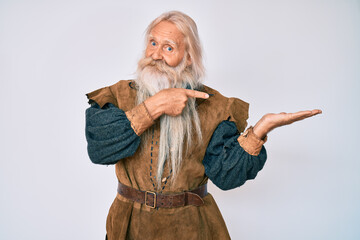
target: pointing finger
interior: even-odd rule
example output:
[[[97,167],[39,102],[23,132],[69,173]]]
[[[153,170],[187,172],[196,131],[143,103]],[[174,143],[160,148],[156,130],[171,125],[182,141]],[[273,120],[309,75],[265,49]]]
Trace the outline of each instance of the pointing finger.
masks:
[[[185,88],[185,92],[188,97],[198,98],[202,98],[205,99],[209,98],[209,94],[202,92],[194,90],[186,89]]]

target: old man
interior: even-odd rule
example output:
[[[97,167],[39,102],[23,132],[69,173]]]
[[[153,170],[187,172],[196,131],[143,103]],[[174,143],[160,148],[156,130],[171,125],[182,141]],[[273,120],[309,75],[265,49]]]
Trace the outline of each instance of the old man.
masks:
[[[106,224],[107,238],[111,240],[132,239],[229,239],[230,237],[221,214],[211,194],[207,192],[207,182],[209,178],[215,185],[224,190],[232,189],[241,186],[246,180],[255,178],[257,174],[263,167],[267,157],[266,151],[263,145],[267,139],[267,134],[273,129],[321,113],[321,110],[304,111],[293,113],[265,114],[253,127],[247,127],[248,111],[249,104],[237,98],[226,98],[215,90],[203,84],[204,68],[202,61],[202,52],[196,24],[190,17],[180,12],[173,11],[162,14],[149,25],[146,32],[146,47],[143,58],[139,61],[137,75],[135,80],[120,81],[110,86],[102,88],[87,94],[91,106],[86,111],[86,136],[88,143],[88,153],[91,161],[97,164],[115,164],[115,170],[118,181],[117,195],[110,208]]]

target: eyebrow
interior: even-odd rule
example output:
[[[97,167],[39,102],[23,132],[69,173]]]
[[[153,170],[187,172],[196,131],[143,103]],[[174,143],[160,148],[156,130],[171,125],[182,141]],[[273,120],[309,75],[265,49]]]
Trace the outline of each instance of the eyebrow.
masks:
[[[175,42],[171,40],[165,39],[167,40],[164,40],[165,43],[169,43],[176,46],[177,48],[178,46],[179,45]],[[153,39],[157,41],[155,37],[154,36],[150,34],[149,37],[149,39]]]

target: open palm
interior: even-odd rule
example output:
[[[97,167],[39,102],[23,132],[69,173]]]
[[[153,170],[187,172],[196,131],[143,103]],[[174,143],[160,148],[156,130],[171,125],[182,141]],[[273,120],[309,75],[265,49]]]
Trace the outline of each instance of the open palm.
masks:
[[[313,110],[309,110],[301,111],[293,113],[287,113],[283,112],[279,113],[269,113],[265,115],[259,120],[254,127],[254,133],[260,137],[261,138],[262,138],[268,133],[272,130],[278,127],[291,124],[291,123],[305,119],[316,115],[321,113],[323,112],[319,109],[315,109]]]

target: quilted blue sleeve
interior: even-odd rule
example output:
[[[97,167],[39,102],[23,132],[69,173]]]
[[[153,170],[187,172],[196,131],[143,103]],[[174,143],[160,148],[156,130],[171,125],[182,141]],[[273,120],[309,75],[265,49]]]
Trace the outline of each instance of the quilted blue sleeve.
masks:
[[[136,135],[131,126],[130,122],[127,118],[124,111],[118,108],[109,102],[101,109],[98,104],[94,103],[86,111],[86,124],[85,133],[88,145],[87,148],[89,157],[93,163],[106,165],[113,164],[124,158],[131,156],[135,153],[140,143],[140,137]]]
[[[234,122],[228,121],[223,121],[218,126],[214,132],[206,151],[203,163],[205,167],[205,173],[214,184],[223,190],[229,190],[243,185],[247,180],[255,178],[257,174],[263,167],[267,158],[267,154],[264,146],[263,145],[259,155],[255,156],[248,154],[239,144],[237,139],[240,135]]]

